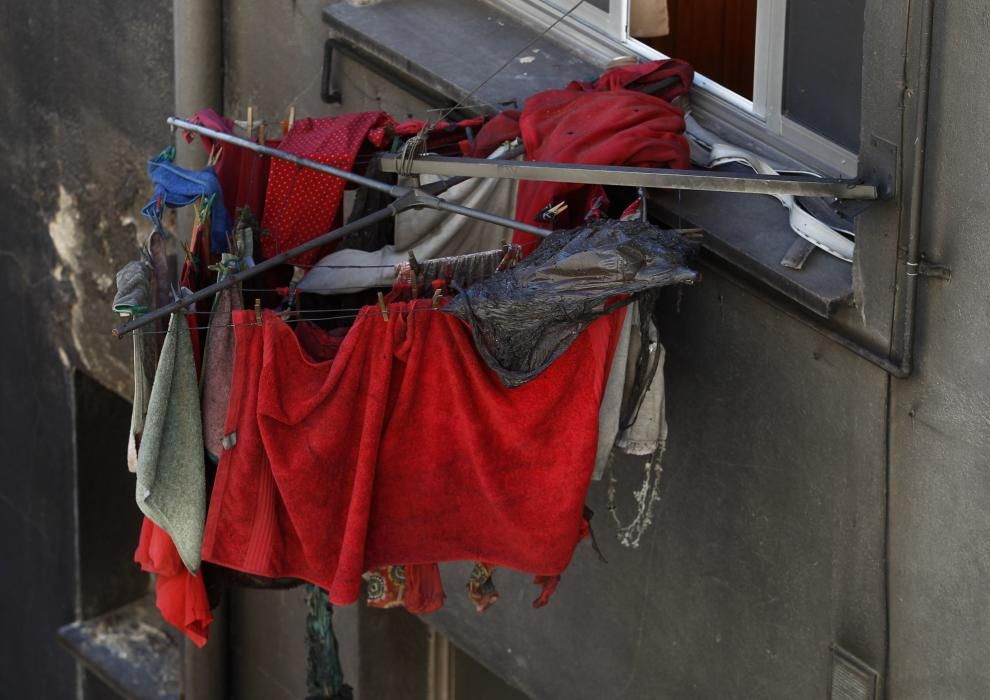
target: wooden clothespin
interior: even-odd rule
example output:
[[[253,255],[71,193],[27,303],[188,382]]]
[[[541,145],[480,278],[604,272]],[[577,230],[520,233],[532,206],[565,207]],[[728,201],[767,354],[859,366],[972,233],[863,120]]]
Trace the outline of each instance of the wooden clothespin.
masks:
[[[214,143],[211,148],[207,164],[212,167],[216,166],[218,164],[220,157],[222,153],[222,146],[217,143]]]
[[[389,322],[389,315],[387,307],[385,302],[383,293],[379,291],[377,295],[378,307],[383,317],[385,322]]]
[[[260,298],[256,298],[254,304],[255,321],[256,325],[261,326],[263,318],[262,313],[262,309],[261,302]]]
[[[295,105],[290,105],[288,114],[288,118],[283,124],[283,137],[287,135],[292,128],[294,123],[295,115]]]
[[[567,209],[567,202],[562,201],[555,205],[549,204],[537,214],[536,221],[545,222],[549,222],[553,220]]]
[[[265,141],[265,130],[266,126],[264,121],[259,123],[258,130],[258,136],[257,143],[264,145]],[[262,157],[262,153],[258,153],[258,157]]]
[[[253,137],[254,125],[254,113],[253,106],[248,106],[247,111],[246,127],[247,131],[247,137],[249,140]]]
[[[443,292],[442,288],[436,288],[434,291],[431,305],[433,310],[437,310],[441,301]]]

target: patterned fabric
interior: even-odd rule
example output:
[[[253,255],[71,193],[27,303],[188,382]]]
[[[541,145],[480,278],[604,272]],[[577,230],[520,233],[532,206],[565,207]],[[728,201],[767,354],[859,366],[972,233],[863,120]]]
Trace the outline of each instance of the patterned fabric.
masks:
[[[484,612],[498,600],[499,594],[494,585],[493,576],[496,566],[477,561],[469,577],[467,587],[469,596],[479,614]]]
[[[342,179],[301,167],[277,158],[271,163],[262,227],[270,233],[262,238],[262,252],[268,258],[302,244],[331,230],[337,221],[345,183]],[[366,141],[381,149],[387,138],[393,119],[383,112],[367,112],[317,119],[299,120],[280,145],[280,150],[344,170],[353,170],[359,152]],[[309,251],[293,259],[295,265],[311,265],[331,251],[328,247]]]
[[[368,607],[383,609],[403,607],[413,614],[423,614],[433,612],[441,608],[445,597],[437,564],[399,566],[376,567],[364,575],[366,583],[366,597]]]

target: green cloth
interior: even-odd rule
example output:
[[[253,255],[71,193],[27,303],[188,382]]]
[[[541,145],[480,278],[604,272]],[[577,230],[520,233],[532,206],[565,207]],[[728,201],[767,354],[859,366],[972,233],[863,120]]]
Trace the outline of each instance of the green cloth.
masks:
[[[198,385],[188,325],[184,313],[172,314],[152,388],[138,458],[136,497],[137,505],[146,516],[170,535],[184,564],[190,572],[197,573],[201,560],[201,548],[206,508],[204,450]]]

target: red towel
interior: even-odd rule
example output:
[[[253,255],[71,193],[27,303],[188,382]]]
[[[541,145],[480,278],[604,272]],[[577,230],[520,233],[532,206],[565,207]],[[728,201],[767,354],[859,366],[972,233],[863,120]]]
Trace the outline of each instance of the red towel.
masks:
[[[236,433],[236,444],[221,457],[204,535],[203,559],[255,575],[301,578],[327,589],[334,604],[349,604],[358,599],[362,572],[394,563],[423,564],[455,560],[479,560],[543,576],[560,575],[584,531],[583,504],[596,453],[599,405],[623,314],[597,319],[547,371],[522,387],[507,389],[477,355],[468,328],[455,318],[430,310],[430,300],[390,305],[388,323],[374,306],[364,309],[332,362],[309,361],[289,327],[268,313],[259,327],[251,311],[234,314],[237,354],[226,433]]]
[[[270,234],[262,236],[262,250],[267,259],[333,230],[346,182],[342,179],[301,167],[280,159],[274,159],[271,165],[261,228]],[[295,122],[293,128],[281,142],[280,150],[344,170],[353,171],[358,154],[366,142],[380,149],[388,138],[387,127],[395,123],[385,112],[364,112],[320,119],[303,119]],[[311,265],[332,250],[325,246],[297,256],[292,262],[298,265]]]
[[[184,633],[198,647],[204,646],[208,639],[208,626],[213,620],[202,575],[193,575],[185,567],[169,535],[146,517],[142,526],[138,547],[135,553],[135,560],[143,570],[156,575],[156,604],[163,618]]]

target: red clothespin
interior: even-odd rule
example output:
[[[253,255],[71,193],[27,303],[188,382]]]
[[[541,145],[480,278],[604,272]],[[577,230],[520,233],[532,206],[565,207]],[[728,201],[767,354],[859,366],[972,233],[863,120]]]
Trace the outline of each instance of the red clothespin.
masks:
[[[255,321],[256,325],[261,326],[263,317],[262,314],[262,309],[261,302],[260,298],[256,298],[254,304]]]
[[[377,294],[378,307],[383,317],[385,322],[389,322],[389,315],[387,307],[385,302],[383,293],[379,291]]]

